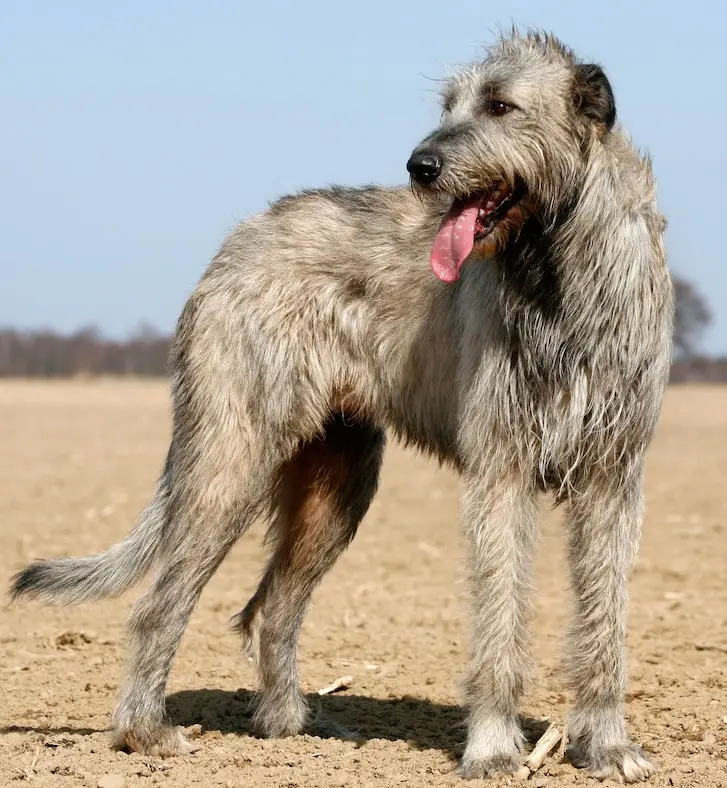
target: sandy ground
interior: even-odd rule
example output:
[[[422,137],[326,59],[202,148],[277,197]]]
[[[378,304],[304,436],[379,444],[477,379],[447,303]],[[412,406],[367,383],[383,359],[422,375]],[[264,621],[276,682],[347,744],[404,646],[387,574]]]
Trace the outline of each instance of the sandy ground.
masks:
[[[316,594],[300,645],[304,686],[312,692],[345,673],[356,678],[351,690],[322,699],[323,711],[360,733],[358,742],[302,736],[282,741],[263,741],[249,735],[248,703],[255,676],[227,622],[252,592],[263,561],[259,527],[242,540],[205,591],[180,650],[169,689],[169,710],[179,725],[201,725],[200,751],[185,759],[160,760],[110,751],[107,730],[123,666],[124,620],[139,588],[114,601],[67,609],[44,609],[30,603],[0,610],[0,668],[3,692],[0,713],[0,785],[75,786],[271,786],[457,786],[456,759],[464,738],[459,686],[467,642],[460,538],[457,523],[458,482],[447,470],[391,445],[380,492],[356,541]],[[628,715],[633,734],[661,763],[652,785],[727,787],[727,388],[674,388],[669,392],[661,427],[649,458],[647,520],[641,554],[632,583],[631,658]],[[0,574],[3,582],[30,557],[96,553],[125,534],[148,499],[164,455],[169,427],[167,392],[163,383],[102,382],[0,384]],[[568,604],[558,515],[547,516],[539,564],[535,646],[540,675],[524,701],[523,714],[562,722],[568,702],[559,671],[559,648]],[[597,783],[568,764],[551,757],[530,782],[533,786]]]

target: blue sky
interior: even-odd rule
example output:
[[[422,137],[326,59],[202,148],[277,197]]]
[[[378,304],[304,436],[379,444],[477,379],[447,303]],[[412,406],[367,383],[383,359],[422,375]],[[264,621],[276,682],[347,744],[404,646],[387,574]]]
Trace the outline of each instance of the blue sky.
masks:
[[[0,324],[70,330],[94,322],[110,335],[123,335],[143,320],[170,331],[188,294],[231,225],[281,195],[310,185],[405,182],[408,152],[438,120],[434,81],[450,68],[477,56],[498,26],[514,23],[549,28],[585,58],[603,63],[614,85],[619,114],[637,143],[653,154],[662,209],[669,219],[668,246],[672,268],[695,281],[709,299],[716,319],[704,345],[708,351],[727,353],[727,270],[721,188],[727,181],[727,45],[727,5],[719,2],[558,2],[382,2],[193,2],[66,0],[0,0]]]

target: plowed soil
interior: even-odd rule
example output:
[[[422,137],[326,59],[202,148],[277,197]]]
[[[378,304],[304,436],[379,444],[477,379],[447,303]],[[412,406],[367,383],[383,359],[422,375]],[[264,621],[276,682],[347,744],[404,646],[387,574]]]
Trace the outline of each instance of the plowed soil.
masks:
[[[448,471],[393,444],[389,447],[380,492],[354,543],[317,592],[301,640],[300,657],[304,685],[311,694],[345,674],[355,678],[351,689],[320,699],[323,713],[358,732],[358,741],[303,736],[268,742],[251,736],[248,703],[256,675],[227,624],[253,591],[264,561],[261,526],[244,537],[205,590],[180,649],[169,688],[168,709],[178,725],[198,725],[200,750],[187,758],[163,760],[109,750],[109,722],[123,668],[124,620],[140,588],[105,603],[61,609],[21,603],[0,610],[0,785],[73,786],[281,786],[457,786],[456,762],[464,737],[459,679],[466,659],[467,627],[458,514],[459,481]],[[628,717],[634,738],[656,757],[661,769],[649,782],[659,786],[727,786],[727,388],[675,387],[668,392],[662,423],[649,456],[647,490],[648,513],[639,561],[632,580]],[[3,583],[30,558],[99,552],[124,535],[148,500],[164,456],[169,433],[168,390],[163,383],[80,381],[63,383],[5,382],[0,387],[0,577]],[[559,513],[546,513],[540,552],[534,630],[539,676],[524,700],[523,713],[536,731],[545,719],[562,723],[570,700],[563,688],[559,652],[569,607]],[[535,786],[597,783],[555,755],[529,781]]]

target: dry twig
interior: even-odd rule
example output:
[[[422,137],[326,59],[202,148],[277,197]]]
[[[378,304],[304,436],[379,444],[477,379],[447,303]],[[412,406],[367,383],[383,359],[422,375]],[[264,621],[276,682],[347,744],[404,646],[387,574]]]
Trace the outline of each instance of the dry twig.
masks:
[[[343,676],[338,678],[330,685],[320,689],[316,692],[320,696],[322,696],[334,693],[338,691],[347,689],[354,683],[354,676]]]
[[[521,779],[526,779],[540,768],[548,755],[559,742],[562,742],[564,735],[558,727],[552,722],[547,729],[537,742],[533,750],[523,765],[516,774]]]

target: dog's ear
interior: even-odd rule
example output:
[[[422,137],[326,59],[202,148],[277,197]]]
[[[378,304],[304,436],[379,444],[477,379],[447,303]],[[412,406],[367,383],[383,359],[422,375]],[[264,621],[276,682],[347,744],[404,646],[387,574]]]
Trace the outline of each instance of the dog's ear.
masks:
[[[576,68],[574,91],[574,100],[576,108],[580,113],[595,123],[603,124],[609,132],[612,128],[616,119],[616,110],[614,94],[609,81],[601,66],[594,64],[580,64]]]

